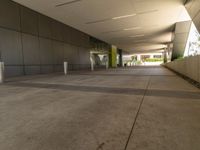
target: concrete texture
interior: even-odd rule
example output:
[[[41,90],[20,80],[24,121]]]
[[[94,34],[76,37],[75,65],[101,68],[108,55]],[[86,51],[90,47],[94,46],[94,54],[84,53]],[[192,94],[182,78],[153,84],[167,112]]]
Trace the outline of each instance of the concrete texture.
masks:
[[[200,1],[198,0],[191,0],[187,1],[187,2],[185,6],[189,14],[192,19],[192,20],[199,31],[200,33]]]
[[[165,68],[159,67],[132,67],[134,68],[112,69],[106,71],[82,72],[72,72],[67,76],[60,74],[55,74],[30,76],[8,79],[6,84],[0,86],[0,149],[5,150],[134,150],[197,150],[200,146],[200,91],[184,80]]]
[[[5,76],[10,77],[26,75],[33,75],[47,73],[58,72],[62,72],[63,61],[68,61],[70,70],[74,70],[87,69],[90,67],[90,50],[94,47],[90,45],[90,40],[91,36],[87,34],[77,30],[53,19],[36,12],[30,9],[20,5],[10,0],[1,0],[0,3],[0,58],[5,64]]]
[[[185,58],[181,60],[178,60],[167,63],[165,65],[169,68],[185,76],[189,77],[189,78],[194,80],[195,81],[200,83],[200,56],[198,55],[196,56],[190,56]]]
[[[184,54],[185,49],[187,44],[188,38],[190,32],[192,21],[185,21],[183,22],[177,22],[175,27],[175,31],[173,43],[172,60],[174,60],[178,58],[183,56]]]

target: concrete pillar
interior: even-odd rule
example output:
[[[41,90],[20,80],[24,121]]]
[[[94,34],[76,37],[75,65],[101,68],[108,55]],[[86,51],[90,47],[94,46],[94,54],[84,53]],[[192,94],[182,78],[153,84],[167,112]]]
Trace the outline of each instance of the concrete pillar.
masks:
[[[117,47],[116,46],[112,46],[110,52],[109,57],[109,61],[110,67],[116,68],[117,66]]]
[[[167,63],[168,59],[167,56],[168,52],[168,48],[165,48],[163,54],[163,59],[164,63]]]
[[[122,51],[121,49],[118,50],[119,58],[119,66],[122,67],[123,66],[123,62]]]
[[[68,62],[64,62],[64,74],[67,75],[68,71]]]
[[[180,22],[176,23],[174,38],[173,43],[173,44],[172,61],[180,57],[183,57],[184,55],[184,54],[186,47],[190,31],[192,23],[192,21],[183,21],[185,22]]]
[[[137,55],[137,61],[141,61],[141,55]]]
[[[0,62],[0,84],[4,82],[4,62]]]

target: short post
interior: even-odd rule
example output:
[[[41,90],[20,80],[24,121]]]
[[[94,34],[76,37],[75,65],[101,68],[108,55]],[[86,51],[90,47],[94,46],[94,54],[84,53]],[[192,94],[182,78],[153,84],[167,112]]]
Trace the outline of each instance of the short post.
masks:
[[[4,82],[4,62],[0,62],[0,84]]]
[[[94,64],[92,60],[91,63],[91,71],[94,71]]]
[[[64,74],[67,75],[68,71],[68,62],[64,62]]]
[[[106,69],[110,68],[109,67],[109,63],[110,62],[106,61]]]

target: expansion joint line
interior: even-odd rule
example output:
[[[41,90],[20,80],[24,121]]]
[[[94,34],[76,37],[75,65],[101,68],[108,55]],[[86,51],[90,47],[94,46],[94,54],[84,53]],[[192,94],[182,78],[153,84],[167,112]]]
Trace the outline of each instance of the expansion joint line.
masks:
[[[124,150],[128,150],[127,149],[131,136],[132,135],[137,121],[141,108],[144,101],[144,99],[146,95],[150,84],[151,78],[151,76],[150,76],[146,87],[142,98],[137,112],[136,115],[136,116],[133,123],[132,127],[127,140]]]

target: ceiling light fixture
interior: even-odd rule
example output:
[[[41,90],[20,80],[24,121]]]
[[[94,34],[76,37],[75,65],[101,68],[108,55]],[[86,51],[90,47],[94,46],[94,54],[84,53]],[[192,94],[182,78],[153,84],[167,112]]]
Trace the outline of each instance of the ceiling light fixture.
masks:
[[[114,20],[122,19],[135,16],[137,14],[129,14],[131,15],[118,16],[120,17],[107,18],[100,20],[92,21],[90,22],[86,22],[86,24],[92,24],[101,23],[109,21]]]
[[[139,12],[136,14],[137,13],[126,15],[120,16],[111,18],[107,18],[99,20],[92,21],[88,22],[86,22],[86,24],[90,24],[103,23],[109,21],[121,19],[132,17],[136,16],[137,15],[141,15],[151,13],[158,11],[159,10],[147,10],[149,11]],[[82,0],[72,0],[76,2],[80,1]]]
[[[138,35],[130,36],[132,38],[138,37],[142,37],[146,35],[143,34]]]
[[[60,7],[66,5],[68,5],[82,1],[80,0],[72,0],[61,4],[58,4],[54,7]]]
[[[111,18],[114,20],[126,18],[136,16],[136,14],[129,14],[131,15],[127,15],[115,17]]]
[[[130,28],[122,29],[126,31],[133,30],[141,29],[141,27],[134,27]]]
[[[152,9],[154,10],[149,10],[141,12],[136,13],[140,15],[152,13],[159,11],[156,9]]]

